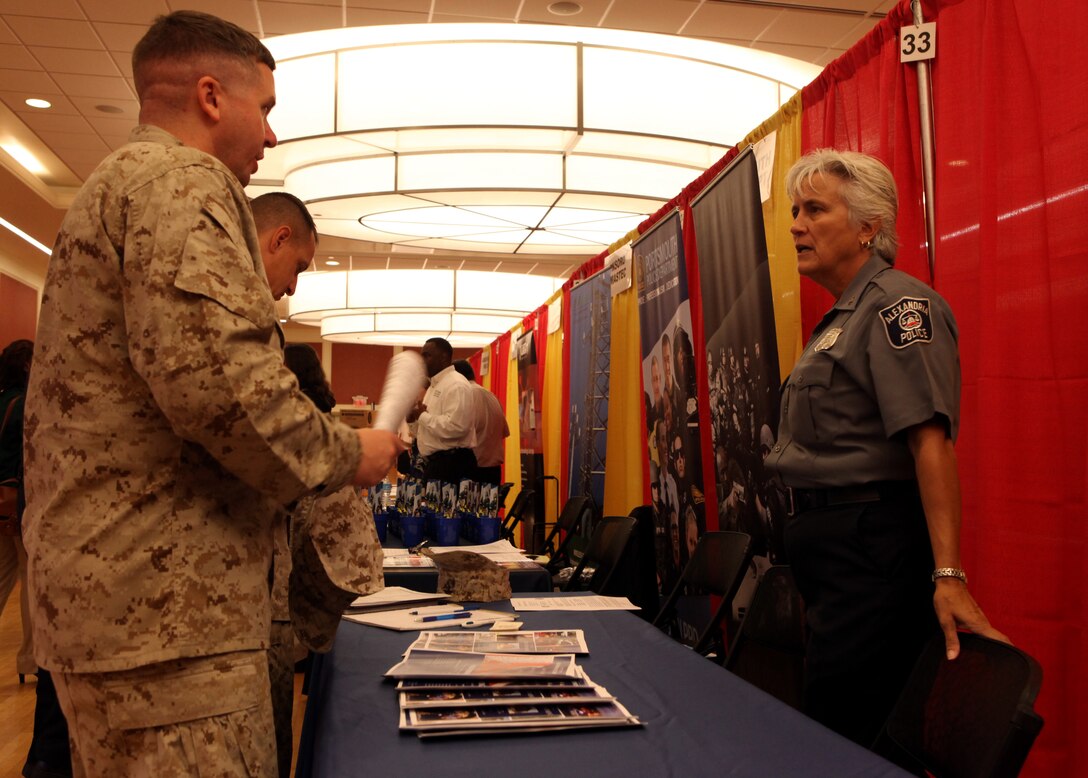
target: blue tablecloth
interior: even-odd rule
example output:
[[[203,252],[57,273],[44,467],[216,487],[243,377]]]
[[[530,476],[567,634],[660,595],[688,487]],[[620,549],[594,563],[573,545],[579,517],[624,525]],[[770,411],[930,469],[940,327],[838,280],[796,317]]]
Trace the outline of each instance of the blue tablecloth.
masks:
[[[332,651],[315,662],[298,757],[297,778],[354,778],[358,776],[439,776],[535,778],[539,776],[619,776],[645,778],[668,776],[851,778],[858,776],[906,776],[902,770],[826,729],[669,638],[637,616],[624,612],[523,613],[525,628],[583,628],[591,655],[578,660],[592,679],[604,686],[646,724],[644,728],[420,741],[414,734],[398,732],[398,708],[393,684],[381,677],[415,638],[417,633],[400,633],[343,622]]]

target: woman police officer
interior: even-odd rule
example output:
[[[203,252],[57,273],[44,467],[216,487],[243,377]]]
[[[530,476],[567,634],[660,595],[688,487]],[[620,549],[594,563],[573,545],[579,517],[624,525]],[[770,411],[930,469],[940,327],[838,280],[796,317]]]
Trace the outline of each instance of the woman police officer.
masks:
[[[778,438],[765,463],[792,492],[792,514],[785,531],[787,552],[805,603],[810,636],[806,659],[805,708],[809,715],[864,746],[873,743],[924,644],[939,629],[944,631],[949,659],[958,655],[957,626],[1006,641],[991,625],[968,591],[959,553],[960,494],[953,442],[958,431],[960,380],[956,325],[949,306],[932,288],[891,267],[896,253],[897,190],[889,169],[869,155],[823,149],[802,157],[787,174],[786,186],[793,203],[793,233],[799,272],[827,289],[837,300],[817,326],[784,387]]]

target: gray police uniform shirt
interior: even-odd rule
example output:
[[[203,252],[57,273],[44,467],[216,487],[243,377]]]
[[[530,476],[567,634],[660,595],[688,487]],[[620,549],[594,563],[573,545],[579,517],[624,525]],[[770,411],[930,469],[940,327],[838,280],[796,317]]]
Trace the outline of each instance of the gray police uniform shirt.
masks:
[[[267,647],[270,621],[269,573],[272,556],[272,522],[278,508],[314,490],[338,488],[351,480],[360,454],[356,432],[325,417],[299,390],[293,374],[284,366],[272,298],[260,258],[256,227],[240,182],[222,163],[153,126],[136,127],[127,145],[108,157],[87,180],[64,220],[47,273],[26,414],[26,479],[29,502],[25,525],[36,659],[41,666],[67,672],[107,672],[168,660]]]
[[[858,485],[876,481],[915,479],[915,471],[904,430],[938,416],[945,420],[953,441],[959,429],[960,372],[956,324],[949,305],[931,288],[906,273],[892,269],[888,262],[874,254],[857,274],[831,310],[822,318],[787,380],[782,396],[778,438],[765,464],[787,487],[812,488]]]

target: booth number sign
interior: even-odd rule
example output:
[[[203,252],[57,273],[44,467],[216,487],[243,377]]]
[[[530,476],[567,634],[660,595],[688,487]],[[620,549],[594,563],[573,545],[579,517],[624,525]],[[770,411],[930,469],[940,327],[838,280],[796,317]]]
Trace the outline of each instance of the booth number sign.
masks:
[[[916,26],[905,26],[900,29],[900,62],[907,62],[934,59],[936,49],[936,22],[931,22]]]

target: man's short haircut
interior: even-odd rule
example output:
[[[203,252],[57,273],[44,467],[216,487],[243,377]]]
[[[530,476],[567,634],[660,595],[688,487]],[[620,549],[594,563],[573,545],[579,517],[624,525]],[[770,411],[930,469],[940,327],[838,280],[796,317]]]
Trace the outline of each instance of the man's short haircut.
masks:
[[[158,17],[135,47],[132,56],[132,66],[137,94],[141,100],[154,78],[154,66],[159,63],[194,61],[208,57],[218,57],[251,64],[262,63],[272,70],[276,67],[274,58],[266,47],[251,33],[232,23],[211,15],[195,11],[184,10]]]
[[[471,382],[475,381],[475,373],[470,363],[466,360],[461,359],[453,362],[453,366],[455,370]]]
[[[439,337],[433,337],[426,340],[424,344],[434,344],[438,351],[448,359],[452,360],[453,353],[453,349],[450,343],[446,339]]]
[[[260,195],[251,201],[251,208],[258,232],[283,225],[290,226],[296,235],[301,236],[307,231],[313,236],[316,244],[318,236],[314,220],[305,203],[295,196],[286,192],[271,192]]]

